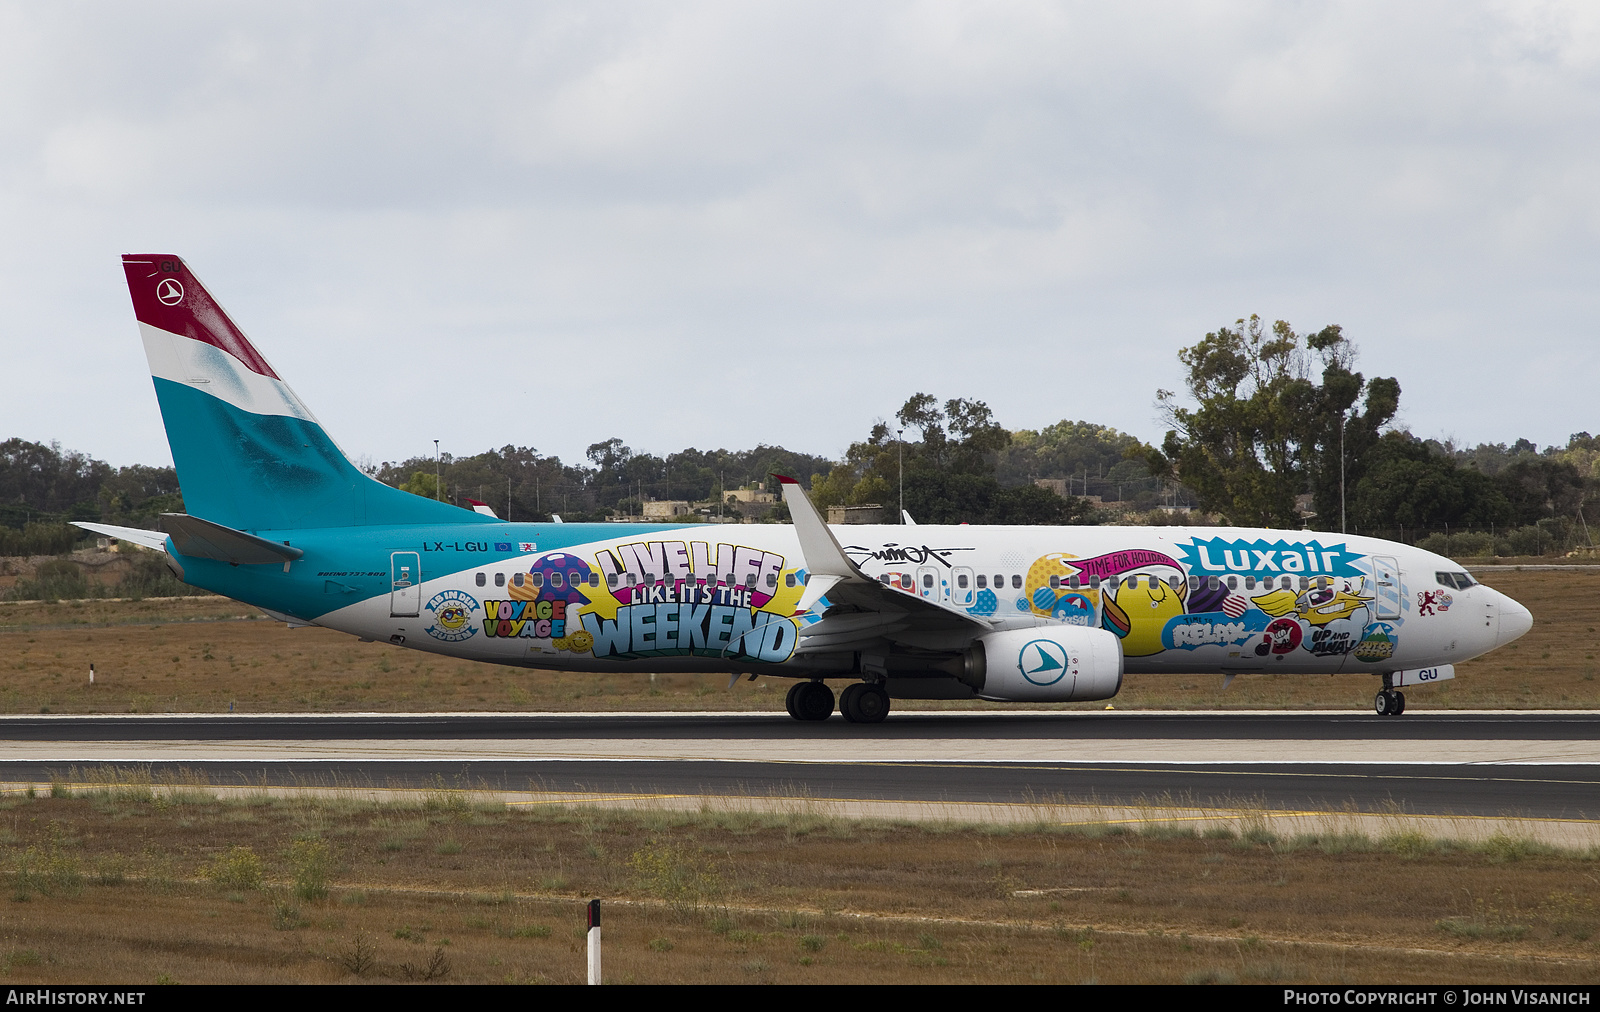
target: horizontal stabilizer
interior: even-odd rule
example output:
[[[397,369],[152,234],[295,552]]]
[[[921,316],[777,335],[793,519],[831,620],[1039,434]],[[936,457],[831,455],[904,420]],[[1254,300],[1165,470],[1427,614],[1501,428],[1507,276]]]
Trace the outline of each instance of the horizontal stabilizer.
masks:
[[[74,526],[121,541],[164,552],[168,534],[162,532],[104,524],[83,522],[73,522]]]
[[[295,548],[185,514],[161,514],[161,526],[171,537],[177,552],[187,556],[250,565],[288,563],[303,557],[303,550]]]

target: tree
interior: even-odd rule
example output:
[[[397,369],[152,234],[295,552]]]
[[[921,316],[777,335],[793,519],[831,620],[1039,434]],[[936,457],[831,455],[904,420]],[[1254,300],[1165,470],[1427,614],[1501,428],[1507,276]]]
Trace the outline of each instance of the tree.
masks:
[[[885,504],[897,513],[902,486],[906,509],[921,523],[963,523],[1065,524],[1083,518],[1089,512],[1086,500],[1062,497],[1030,484],[1002,485],[995,475],[999,455],[1011,441],[1011,433],[997,423],[985,402],[958,398],[939,403],[931,394],[917,393],[907,400],[895,417],[903,428],[915,430],[916,439],[904,441],[882,420],[874,425],[866,439],[851,445],[843,460],[825,474],[813,474],[811,496],[819,506]]]
[[[1302,339],[1285,321],[1276,321],[1268,331],[1255,315],[1208,334],[1197,344],[1178,353],[1195,409],[1181,407],[1172,391],[1157,391],[1170,428],[1159,452],[1151,450],[1147,459],[1151,473],[1180,480],[1198,496],[1201,507],[1242,526],[1299,527],[1295,497],[1308,489],[1322,506],[1318,511],[1323,526],[1336,525],[1340,458],[1348,475],[1352,467],[1358,470],[1398,406],[1399,386],[1394,379],[1376,379],[1369,383],[1350,369],[1355,351],[1337,326],[1329,326]],[[1350,414],[1350,410],[1365,390],[1366,410]],[[1320,383],[1312,379],[1313,360],[1322,365]],[[1341,416],[1345,422],[1341,450]]]
[[[1369,382],[1351,369],[1356,351],[1336,324],[1307,337],[1306,345],[1320,356],[1323,365],[1321,386],[1312,389],[1306,415],[1307,431],[1303,448],[1307,481],[1318,526],[1332,531],[1341,527],[1341,508],[1348,516],[1348,491],[1364,478],[1385,426],[1391,422],[1398,410],[1400,387],[1395,378],[1377,377]],[[1352,410],[1364,393],[1363,410]],[[1346,493],[1341,504],[1341,488]]]
[[[1452,457],[1438,452],[1410,434],[1398,431],[1386,433],[1372,450],[1363,477],[1350,489],[1350,520],[1362,529],[1381,529],[1396,526],[1419,528],[1504,525],[1512,521],[1516,512],[1495,480],[1471,468],[1458,467]]]

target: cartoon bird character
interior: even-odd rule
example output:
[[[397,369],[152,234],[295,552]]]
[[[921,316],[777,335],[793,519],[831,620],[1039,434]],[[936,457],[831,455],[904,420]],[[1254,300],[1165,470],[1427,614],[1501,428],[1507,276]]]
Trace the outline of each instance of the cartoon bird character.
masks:
[[[1306,590],[1297,592],[1291,589],[1281,589],[1251,598],[1252,602],[1270,617],[1277,618],[1294,613],[1312,626],[1324,626],[1331,622],[1348,619],[1359,609],[1364,608],[1374,597],[1362,593],[1365,589],[1365,576],[1353,582],[1343,578],[1334,579],[1327,588],[1312,585]]]
[[[1113,593],[1104,594],[1102,625],[1122,638],[1124,656],[1147,656],[1163,651],[1162,632],[1169,620],[1184,614],[1187,585],[1180,580],[1175,588],[1152,573],[1120,578]]]

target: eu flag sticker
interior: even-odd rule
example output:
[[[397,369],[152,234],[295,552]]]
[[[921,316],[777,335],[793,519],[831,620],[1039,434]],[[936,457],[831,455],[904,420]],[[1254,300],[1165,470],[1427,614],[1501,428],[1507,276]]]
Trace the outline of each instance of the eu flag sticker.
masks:
[[[512,549],[512,544],[504,542],[496,542],[494,546],[495,550],[501,552],[510,552]]]

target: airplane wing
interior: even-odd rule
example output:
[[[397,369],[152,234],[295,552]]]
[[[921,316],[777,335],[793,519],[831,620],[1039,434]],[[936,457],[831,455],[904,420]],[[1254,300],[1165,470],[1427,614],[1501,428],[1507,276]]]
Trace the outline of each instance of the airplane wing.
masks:
[[[994,630],[998,625],[946,604],[901,591],[864,574],[842,549],[818,511],[794,479],[775,474],[782,485],[784,500],[788,503],[809,578],[795,613],[808,613],[824,596],[830,605],[820,620],[801,629],[797,652],[865,649],[886,642],[933,649],[960,648],[977,636]]]

